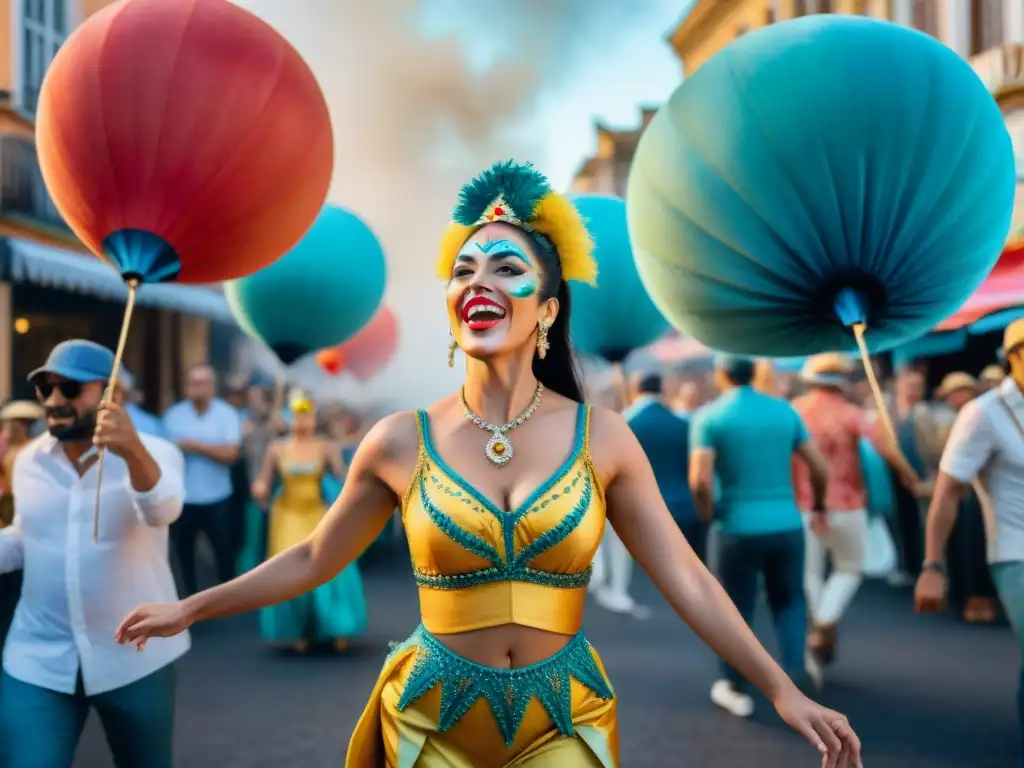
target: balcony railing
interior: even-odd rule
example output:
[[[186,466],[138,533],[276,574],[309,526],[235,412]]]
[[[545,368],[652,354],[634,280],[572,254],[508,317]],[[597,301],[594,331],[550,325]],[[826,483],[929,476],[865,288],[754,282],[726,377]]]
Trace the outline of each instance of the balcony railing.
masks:
[[[27,138],[9,135],[0,137],[0,217],[16,218],[26,223],[68,231],[67,227],[52,201],[44,184],[33,140]]]

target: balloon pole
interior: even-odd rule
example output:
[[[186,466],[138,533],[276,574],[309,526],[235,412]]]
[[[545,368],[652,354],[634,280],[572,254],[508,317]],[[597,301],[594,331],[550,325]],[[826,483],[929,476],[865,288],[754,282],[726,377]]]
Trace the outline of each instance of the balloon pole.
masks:
[[[889,411],[885,404],[884,397],[872,364],[865,338],[866,326],[862,323],[853,324],[853,331],[859,348],[865,371],[882,423],[888,437],[897,451],[901,452],[898,437]]]
[[[282,370],[278,375],[275,381],[275,390],[272,411],[272,429],[283,432],[283,428],[287,423],[285,416],[285,403],[287,379],[287,375],[286,370]]]
[[[624,369],[623,363],[615,361],[612,365],[612,382],[613,388],[620,402],[620,412],[625,410],[629,404],[629,391],[628,384]]]
[[[276,378],[275,385],[275,392],[273,404],[273,413],[278,417],[284,406],[286,383],[286,377],[283,372]]]
[[[101,405],[111,402],[117,387],[119,372],[124,354],[129,330],[135,306],[139,279],[131,278],[126,281],[128,293],[123,319],[110,378]],[[93,541],[98,542],[100,506],[105,453],[104,449],[100,448],[98,454],[96,497],[95,502],[93,532]]]
[[[867,329],[867,302],[861,294],[850,289],[845,289],[836,297],[835,310],[841,322],[852,330],[857,343],[861,359],[884,430],[896,452],[906,460],[901,449],[895,427],[872,363],[865,336]]]

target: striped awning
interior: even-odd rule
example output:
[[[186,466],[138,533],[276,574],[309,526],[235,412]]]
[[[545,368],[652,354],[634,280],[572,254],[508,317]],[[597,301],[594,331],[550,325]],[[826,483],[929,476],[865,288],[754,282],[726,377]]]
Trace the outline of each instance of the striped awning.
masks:
[[[1007,248],[989,275],[959,310],[936,327],[936,331],[941,332],[968,328],[981,321],[995,317],[1005,318],[1007,312],[1012,311],[1024,306],[1024,243],[1016,247]],[[985,330],[997,327],[988,322]],[[976,334],[979,329],[972,329]]]
[[[89,295],[113,301],[125,301],[128,289],[114,270],[92,256],[20,239],[10,238],[5,241],[9,247],[10,263],[10,274],[12,281],[32,284],[48,288]],[[227,304],[219,288],[166,283],[143,285],[138,290],[137,301],[139,305],[194,315],[226,323],[234,322]]]

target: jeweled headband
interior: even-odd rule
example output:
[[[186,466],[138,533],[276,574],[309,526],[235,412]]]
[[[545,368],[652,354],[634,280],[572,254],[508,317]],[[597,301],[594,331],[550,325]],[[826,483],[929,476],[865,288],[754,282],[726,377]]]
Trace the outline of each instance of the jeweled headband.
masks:
[[[442,239],[440,257],[437,263],[437,275],[444,280],[450,280],[457,255],[467,240],[483,225],[500,221],[518,227],[553,249],[559,259],[563,279],[594,283],[597,275],[597,265],[593,257],[593,242],[581,216],[571,201],[551,189],[548,179],[530,165],[507,161],[493,165],[463,187],[451,222]]]

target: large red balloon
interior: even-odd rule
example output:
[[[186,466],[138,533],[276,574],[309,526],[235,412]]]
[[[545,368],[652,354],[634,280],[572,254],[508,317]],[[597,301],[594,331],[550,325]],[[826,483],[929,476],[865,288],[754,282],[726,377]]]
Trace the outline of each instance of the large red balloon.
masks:
[[[396,317],[386,306],[382,306],[375,316],[361,331],[348,341],[336,347],[342,352],[345,362],[345,369],[360,381],[367,381],[379,373],[390,360],[398,346],[398,325]]]
[[[316,361],[320,368],[326,373],[332,376],[338,376],[346,366],[346,360],[344,352],[341,348],[336,346],[319,351],[316,355]]]
[[[120,0],[92,16],[73,33],[56,56],[46,76],[38,108],[36,139],[43,176],[55,204],[73,231],[95,253],[111,261],[125,277],[203,283],[238,278],[273,263],[302,237],[322,208],[332,176],[333,146],[328,108],[312,72],[291,45],[267,24],[228,0]]]

